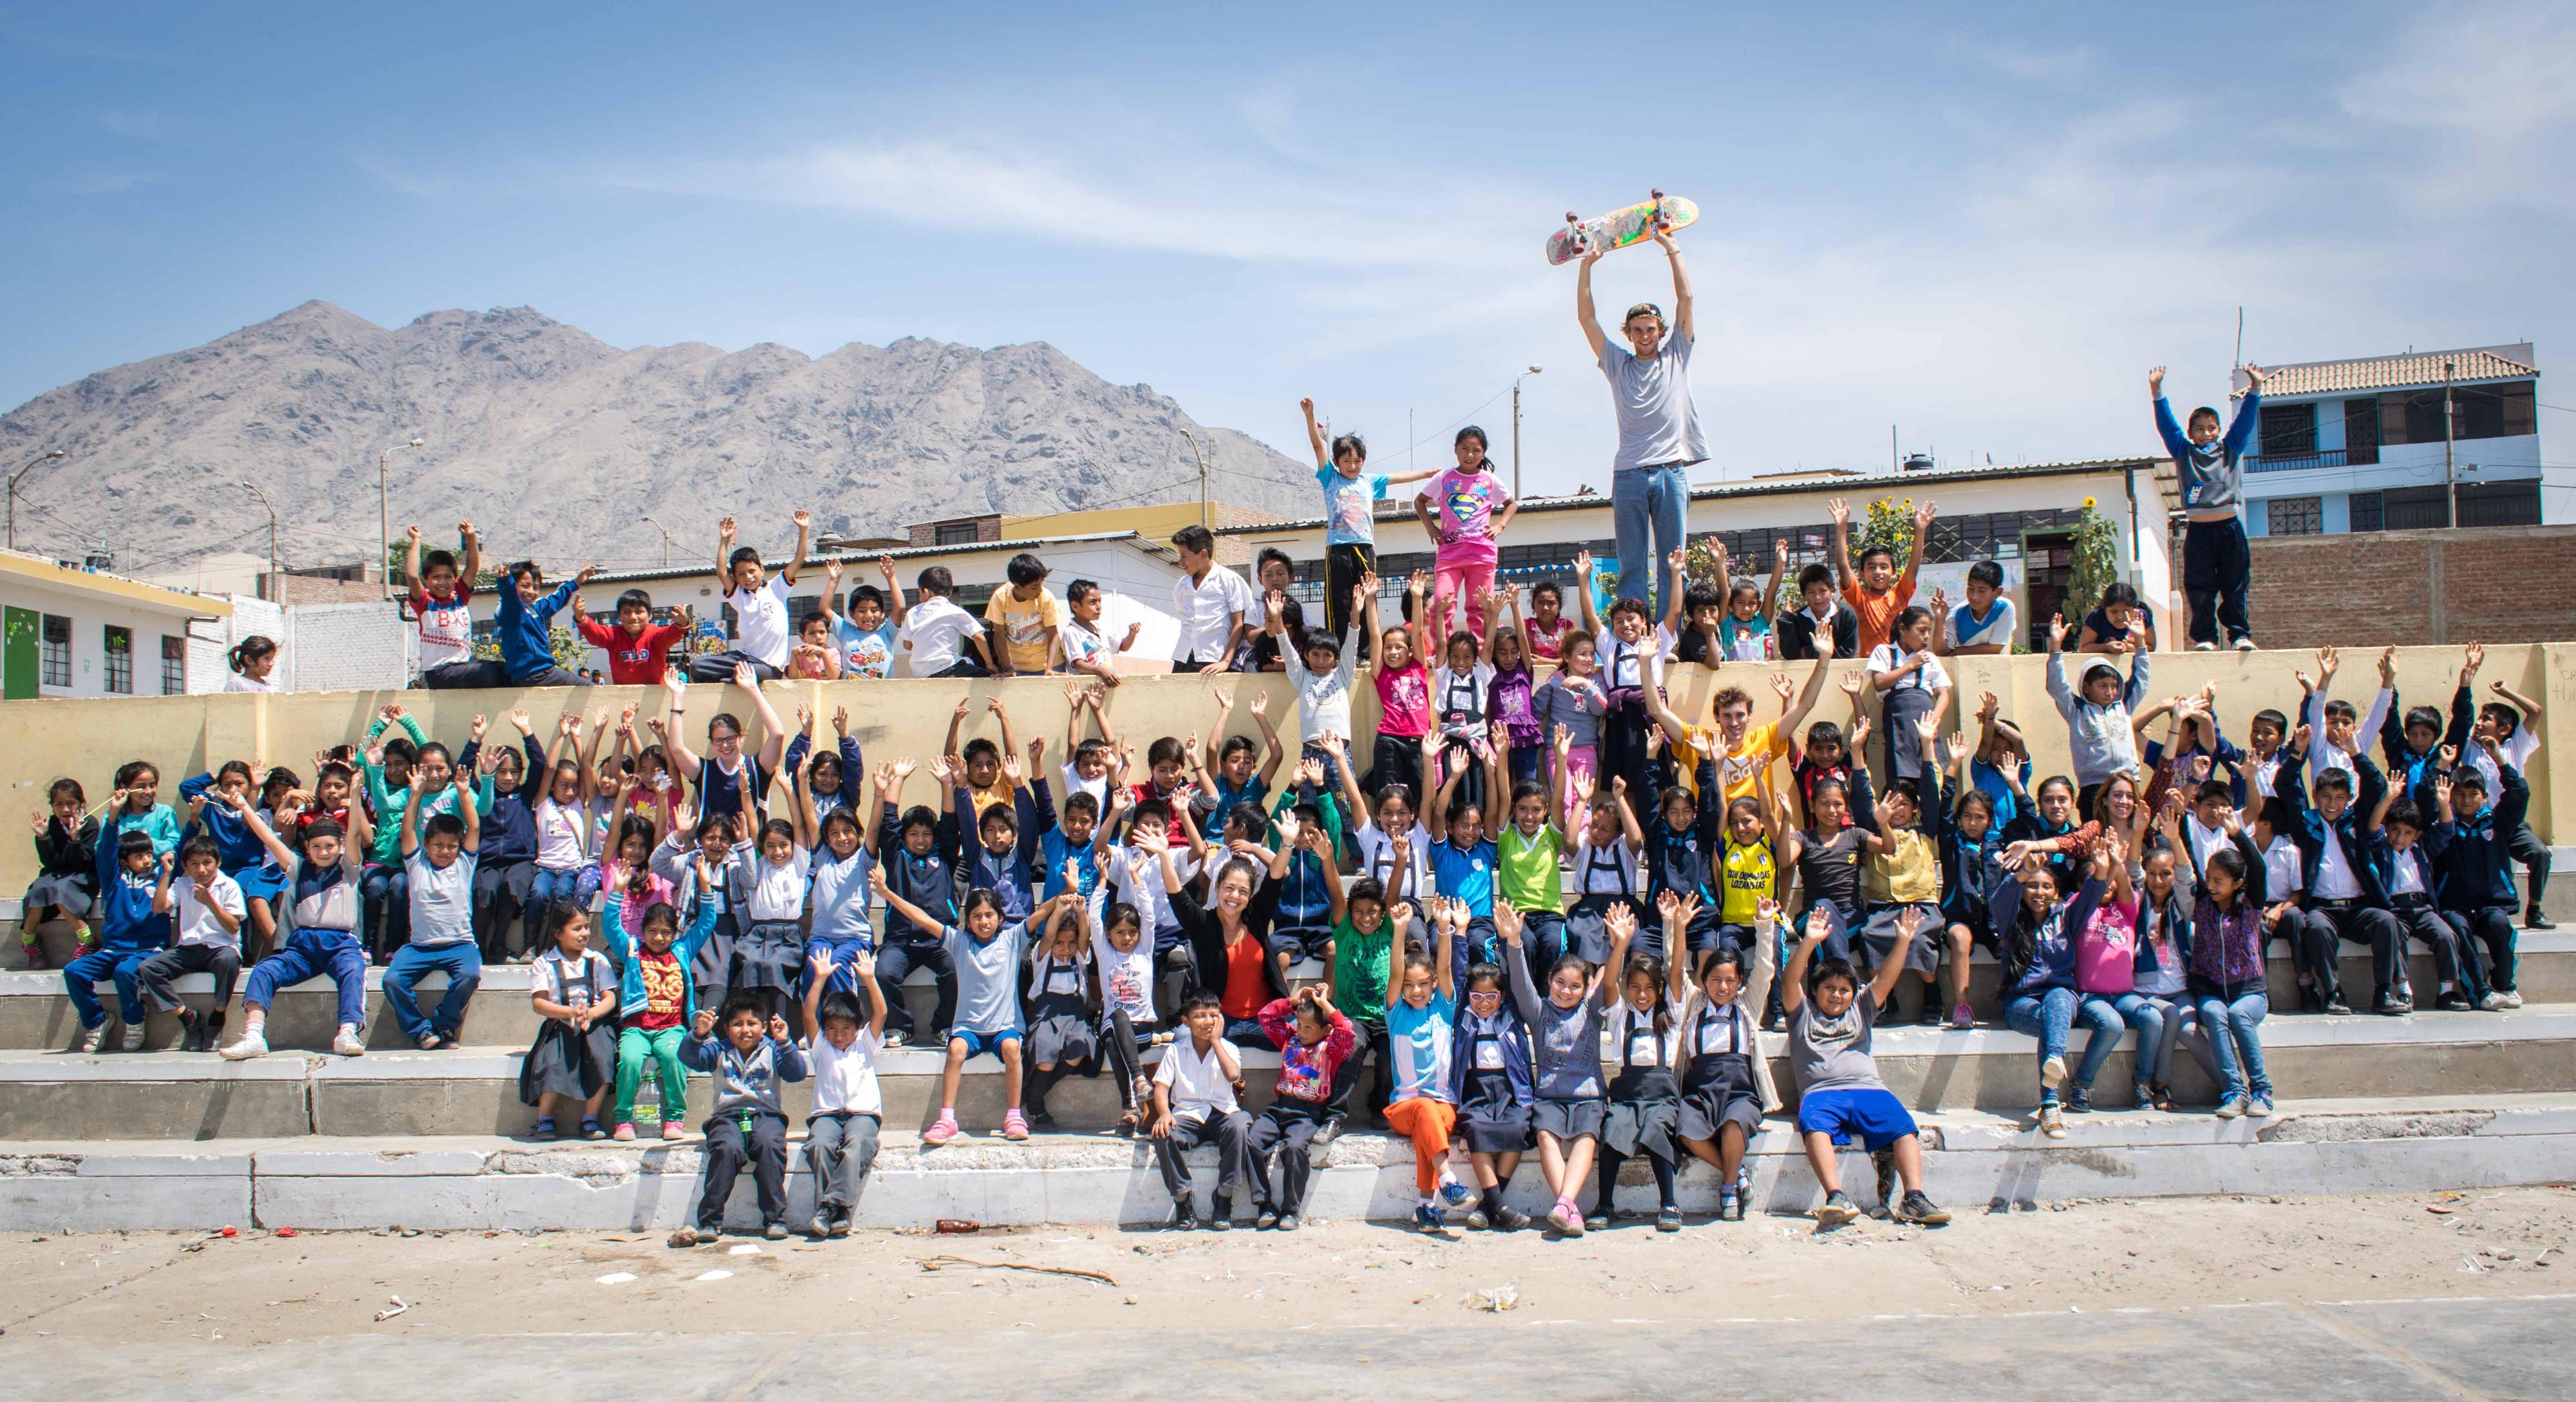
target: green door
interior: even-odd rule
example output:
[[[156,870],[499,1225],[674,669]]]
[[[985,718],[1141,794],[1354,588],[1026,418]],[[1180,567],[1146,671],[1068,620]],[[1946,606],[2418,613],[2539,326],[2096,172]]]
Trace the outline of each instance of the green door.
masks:
[[[0,699],[31,699],[39,695],[39,640],[41,617],[36,610],[7,607],[0,626],[0,678]]]

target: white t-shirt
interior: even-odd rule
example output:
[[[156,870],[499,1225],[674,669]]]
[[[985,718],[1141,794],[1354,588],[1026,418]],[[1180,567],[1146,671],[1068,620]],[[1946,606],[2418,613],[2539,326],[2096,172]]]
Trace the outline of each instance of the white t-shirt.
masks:
[[[749,592],[729,588],[724,600],[736,610],[735,642],[737,650],[783,670],[789,654],[791,637],[787,602],[789,585],[782,574],[769,577],[759,590]]]
[[[1060,792],[1067,800],[1076,792],[1089,793],[1101,806],[1100,816],[1105,818],[1107,814],[1109,771],[1105,767],[1099,778],[1086,780],[1080,774],[1076,765],[1069,762],[1060,767]]]
[[[966,639],[981,635],[983,624],[945,595],[931,595],[910,606],[898,635],[909,656],[912,677],[933,677],[957,664]]]
[[[1132,879],[1129,863],[1140,849],[1131,849],[1123,845],[1113,845],[1103,857],[1103,870],[1116,896],[1137,906],[1148,933],[1177,925],[1168,894],[1164,889],[1158,862],[1150,863],[1146,880],[1140,884]],[[1177,841],[1171,853],[1175,874],[1184,886],[1198,874],[1198,863]]]
[[[559,946],[548,950],[533,964],[534,990],[553,1002],[578,1009],[591,1005],[594,992],[610,992],[618,988],[618,978],[600,950],[585,948],[578,959],[567,958]],[[585,968],[588,974],[587,987],[584,980]]]
[[[747,893],[745,918],[752,921],[793,921],[801,916],[809,881],[809,853],[800,845],[794,847],[787,864],[772,863],[765,854],[753,861],[751,889]]]
[[[2534,727],[2527,723],[2518,726],[2514,733],[2499,743],[2498,749],[2506,762],[2527,779],[2529,762],[2539,745],[2539,737]],[[2501,774],[2483,747],[2473,743],[2463,746],[2462,763],[2477,770],[2487,781],[2488,802],[2492,805],[2502,798]]]
[[[1174,613],[1180,625],[1174,648],[1174,661],[1198,661],[1220,666],[1228,661],[1227,647],[1235,614],[1252,617],[1257,602],[1250,585],[1235,571],[1211,564],[1203,580],[1194,583],[1185,572],[1173,583]]]
[[[549,797],[540,801],[534,812],[538,867],[555,872],[576,871],[585,861],[583,831],[587,815],[582,805],[559,805]]]
[[[813,1084],[813,1111],[817,1114],[840,1113],[882,1115],[882,1097],[873,1060],[881,1048],[881,1039],[862,1025],[846,1051],[834,1047],[827,1036],[816,1035],[807,1051]]]
[[[1155,1084],[1169,1088],[1168,1101],[1175,1118],[1197,1122],[1210,1116],[1233,1112],[1239,1108],[1234,1091],[1221,1066],[1216,1042],[1204,1054],[1197,1049],[1194,1036],[1185,1032],[1166,1048],[1154,1076]]]
[[[1108,899],[1109,882],[1096,882],[1088,902],[1091,934],[1090,957],[1098,969],[1103,998],[1102,1025],[1110,1025],[1110,1012],[1125,1011],[1133,1024],[1140,1026],[1154,1021],[1155,952],[1151,928],[1140,928],[1140,935],[1133,948],[1121,954],[1107,938],[1103,916]]]
[[[179,945],[202,945],[240,949],[239,927],[227,931],[206,904],[198,899],[194,882],[183,872],[173,875],[171,887],[175,900],[175,920]],[[214,906],[240,921],[246,913],[245,899],[239,884],[232,878],[219,872],[209,884]]]
[[[273,693],[277,689],[274,682],[254,679],[240,673],[230,673],[227,680],[226,691],[235,693],[248,692]]]

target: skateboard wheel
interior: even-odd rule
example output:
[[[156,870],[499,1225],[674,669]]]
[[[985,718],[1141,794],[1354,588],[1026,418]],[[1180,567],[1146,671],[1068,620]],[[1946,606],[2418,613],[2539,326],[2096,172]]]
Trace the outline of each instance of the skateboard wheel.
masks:
[[[1574,211],[1568,211],[1564,218],[1569,225],[1575,225],[1580,223],[1579,217]]]
[[[1662,201],[1665,197],[1664,192],[1659,188],[1654,188],[1650,192],[1652,198],[1658,202]]]

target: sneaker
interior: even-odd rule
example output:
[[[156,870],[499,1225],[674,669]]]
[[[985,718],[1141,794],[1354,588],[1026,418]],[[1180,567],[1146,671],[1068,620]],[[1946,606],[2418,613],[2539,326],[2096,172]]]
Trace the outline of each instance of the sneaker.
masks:
[[[685,1139],[689,1133],[685,1121],[671,1120],[664,1123],[661,1128],[661,1137],[665,1142]]]
[[[847,1208],[836,1209],[830,1214],[829,1235],[834,1239],[846,1238],[850,1234],[852,1227],[851,1214]]]
[[[2526,911],[2523,924],[2526,929],[2542,931],[2554,930],[2557,926],[2539,908],[2533,907]]]
[[[2209,652],[2217,650],[2215,643],[2210,641],[2201,641],[2193,644],[2191,650],[2197,652]]]
[[[2299,988],[2299,997],[2300,1009],[2303,1013],[2314,1014],[2322,1014],[2325,1010],[2325,1003],[2322,995],[2312,983],[2300,983]]]
[[[1828,1227],[1839,1227],[1857,1219],[1862,1214],[1844,1192],[1838,1190],[1829,1194],[1824,1203],[1815,1209],[1814,1216],[1821,1225]]]
[[[1926,997],[1916,1019],[1917,1026],[1938,1028],[1944,1025],[1946,1018],[1935,999]]]
[[[1229,1232],[1234,1224],[1227,1210],[1218,1210],[1205,1224],[1208,1230],[1216,1232]],[[1231,1194],[1220,1194],[1220,1201],[1230,1201]]]
[[[123,1052],[132,1053],[143,1050],[146,1037],[146,1027],[140,1024],[128,1024],[123,1027],[120,1040],[120,1047]]]
[[[1496,1229],[1508,1232],[1515,1232],[1527,1229],[1531,1224],[1531,1219],[1527,1214],[1505,1204],[1492,1221]]]
[[[2353,1011],[2339,992],[2327,998],[2323,1010],[2326,1015],[2340,1017],[2351,1016]]]
[[[2236,650],[2242,652],[2250,652],[2258,650],[2256,642],[2249,636],[2239,636],[2234,641],[2233,645]]]
[[[1024,1141],[1031,1137],[1028,1122],[1018,1109],[1006,1111],[1002,1132],[1002,1138],[1012,1141]]]
[[[2390,993],[2381,995],[2375,1000],[2374,1011],[2377,1015],[2396,1017],[2409,1016],[2414,1009],[2411,1001]]]
[[[1188,1231],[1197,1229],[1200,1225],[1194,1205],[1188,1200],[1177,1200],[1167,1227],[1172,1230]]]
[[[82,1054],[96,1054],[101,1051],[106,1035],[106,1025],[102,1022],[99,1026],[92,1028],[84,1028],[77,1044],[77,1051]]]
[[[673,1248],[689,1248],[705,1242],[713,1242],[718,1234],[713,1230],[684,1225],[673,1231],[666,1243]]]
[[[1453,1179],[1440,1186],[1440,1196],[1450,1206],[1454,1207],[1465,1203],[1471,1196],[1470,1190],[1463,1184]]]
[[[1417,1205],[1414,1215],[1417,1230],[1424,1234],[1437,1235],[1445,1233],[1445,1223],[1439,1210],[1429,1205]]]
[[[2169,1083],[2151,1082],[2149,1088],[2153,1109],[2160,1112],[2171,1112],[2175,1107]]]
[[[1880,1150],[1871,1154],[1875,1175],[1875,1184],[1879,1200],[1884,1205],[1895,1204],[1899,1179],[1892,1150]]]
[[[595,1116],[584,1115],[581,1120],[580,1125],[581,1138],[587,1141],[599,1141],[607,1138],[607,1133]]]
[[[1660,1233],[1671,1233],[1680,1231],[1683,1225],[1681,1213],[1676,1206],[1665,1206],[1660,1209],[1656,1217],[1655,1228]]]
[[[1470,1211],[1465,1220],[1465,1225],[1469,1230],[1478,1231],[1488,1230],[1490,1225],[1488,1217],[1483,1208],[1479,1207]]]
[[[1971,1005],[1963,1002],[1952,1008],[1949,1026],[1954,1030],[1968,1030],[1974,1026],[1974,1014]]]
[[[1738,1222],[1743,1220],[1744,1215],[1743,1200],[1740,1194],[1731,1189],[1722,1189],[1717,1218],[1723,1222]]]
[[[621,1142],[633,1142],[636,1138],[636,1126],[631,1122],[621,1122],[614,1127],[611,1136],[613,1140]]]
[[[1917,1190],[1906,1192],[1891,1214],[1898,1221],[1922,1226],[1933,1227],[1945,1225],[1950,1221],[1950,1214],[1933,1203],[1924,1192]]]
[[[416,1040],[416,1044],[420,1050],[427,1051],[437,1050],[440,1044],[440,1038],[433,1032],[423,1032]]]
[[[2064,1108],[2068,1113],[2079,1114],[2090,1113],[2094,1108],[2090,1100],[2089,1087],[2079,1086],[2071,1087],[2064,1101]]]
[[[365,1050],[363,1039],[354,1025],[342,1024],[335,1035],[332,1047],[333,1053],[345,1057],[355,1057],[363,1055]]]
[[[2246,1113],[2250,1117],[2269,1119],[2276,1117],[2277,1113],[2271,1096],[2267,1093],[2257,1093],[2252,1096]]]
[[[2132,1109],[2140,1111],[2150,1111],[2161,1108],[2157,1103],[2157,1095],[2152,1085],[2148,1083],[2136,1083],[2134,1089],[2134,1097]]]
[[[1608,1230],[1613,1220],[1613,1213],[1597,1210],[1583,1216],[1582,1220],[1586,1231],[1595,1231]]]
[[[2060,1107],[2052,1104],[2041,1109],[2037,1128],[2044,1137],[2061,1140],[2067,1136]]]
[[[932,1126],[922,1134],[922,1141],[925,1145],[934,1146],[945,1145],[958,1137],[961,1131],[952,1108],[943,1110]]]
[[[2040,1084],[2044,1089],[2055,1090],[2067,1080],[2068,1069],[2063,1055],[2052,1055],[2043,1061],[2040,1071]]]
[[[771,1221],[764,1226],[762,1234],[765,1239],[772,1241],[784,1240],[789,1234],[787,1227],[782,1221]]]
[[[2481,1010],[2490,1011],[2504,1010],[2507,1006],[2504,993],[2491,990],[2482,997],[2477,1005]]]
[[[827,1238],[832,1230],[829,1210],[820,1210],[805,1225],[802,1230],[809,1239],[819,1241]]]
[[[1587,1225],[1579,1209],[1569,1200],[1561,1198],[1548,1214],[1547,1221],[1565,1236],[1581,1236],[1585,1231]]]
[[[1293,1212],[1280,1214],[1275,1225],[1275,1230],[1282,1232],[1293,1232],[1297,1230],[1300,1224],[1298,1215]]]
[[[48,957],[41,941],[31,938],[22,943],[22,951],[24,958],[24,968],[30,971],[42,971],[51,967]]]
[[[885,1034],[883,1045],[889,1049],[899,1049],[907,1045],[909,1038],[907,1033],[900,1031],[892,1031]]]
[[[2458,1012],[2475,1010],[2478,1005],[2470,1000],[2463,991],[2453,989],[2440,992],[2436,1005],[2439,1011]]]
[[[532,1130],[531,1137],[541,1141],[549,1141],[558,1137],[557,1123],[553,1116],[539,1116]]]
[[[270,1049],[261,1030],[246,1031],[240,1039],[220,1049],[219,1054],[223,1059],[235,1061],[254,1059],[268,1054]]]
[[[1279,1220],[1278,1214],[1266,1205],[1257,1211],[1254,1224],[1256,1230],[1269,1230],[1275,1227]]]
[[[2499,990],[2499,996],[2502,1000],[2502,1006],[2507,1009],[2518,1009],[2524,1006],[2524,1000],[2518,990]]]
[[[1339,1115],[1329,1115],[1324,1119],[1310,1139],[1310,1153],[1320,1153],[1337,1138],[1343,1127],[1343,1117]]]
[[[2214,1112],[2218,1119],[2231,1119],[2239,1117],[2246,1113],[2248,1103],[2246,1097],[2231,1092],[2223,1097]]]
[[[1026,1124],[1031,1133],[1059,1133],[1059,1126],[1052,1116],[1041,1106],[1030,1109],[1026,1116]]]

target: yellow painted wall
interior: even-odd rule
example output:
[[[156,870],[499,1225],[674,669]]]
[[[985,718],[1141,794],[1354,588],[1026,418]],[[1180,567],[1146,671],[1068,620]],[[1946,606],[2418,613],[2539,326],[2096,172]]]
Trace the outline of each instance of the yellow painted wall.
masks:
[[[1183,526],[1200,523],[1200,505],[1192,502],[1060,513],[1038,516],[1003,516],[1000,529],[1005,539],[1039,535],[1060,536],[1134,530],[1149,544],[1160,545]]]
[[[628,700],[662,703],[634,687],[520,692],[356,692],[0,702],[0,799],[13,807],[10,823],[43,804],[45,787],[60,774],[80,778],[93,802],[104,800],[117,764],[142,757],[161,766],[166,800],[182,778],[230,758],[260,759],[308,773],[317,748],[360,737],[376,707],[390,700],[408,706],[430,736],[460,748],[478,711],[502,728],[504,711],[524,703],[543,736],[566,704],[612,708]],[[792,727],[798,703],[848,707],[869,761],[935,753],[961,690],[973,705],[967,736],[994,733],[984,698],[999,695],[1012,712],[1021,745],[1043,735],[1050,767],[1061,762],[1066,706],[1060,681],[1005,680],[772,683],[773,704]],[[2498,679],[2544,702],[2546,737],[2529,776],[2536,794],[2531,820],[2546,840],[2576,841],[2576,782],[2555,784],[2554,755],[2576,753],[2576,643],[2491,648],[2479,685]],[[2153,660],[2152,692],[2167,697],[2216,679],[2221,723],[2240,742],[2256,709],[2294,711],[2300,694],[2292,670],[2315,665],[2306,653],[2164,653]],[[1952,725],[1973,711],[1978,692],[1992,689],[2033,742],[2039,775],[2065,771],[2065,732],[2045,694],[2044,657],[1949,659],[1956,687]],[[1205,677],[1131,677],[1113,695],[1111,718],[1141,752],[1155,737],[1207,730],[1216,720]],[[1757,720],[1778,713],[1761,666],[1731,663],[1720,670],[1675,667],[1676,709],[1704,717],[1709,694],[1727,681],[1744,686],[1758,698]],[[2402,702],[2447,708],[2460,658],[2457,648],[2402,649],[2398,675]],[[1255,686],[1265,686],[1293,753],[1292,697],[1283,677],[1244,678],[1225,731],[1252,733],[1248,705]],[[752,716],[748,699],[734,688],[692,687],[689,722],[697,735],[717,709]],[[2374,654],[2347,657],[2335,691],[2365,707],[2376,684]],[[0,848],[0,888],[19,889],[34,874],[33,844],[22,839]],[[1858,663],[1837,663],[1817,715],[1840,722],[1849,719],[1838,678]],[[1374,704],[1364,698],[1355,724],[1373,732]],[[926,780],[917,777],[911,794],[926,795]]]

